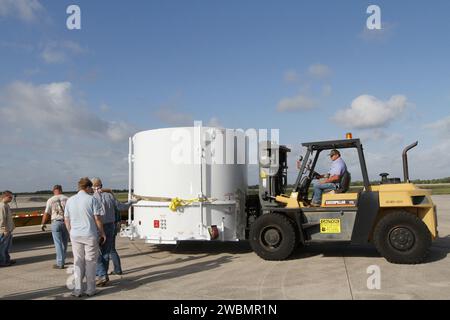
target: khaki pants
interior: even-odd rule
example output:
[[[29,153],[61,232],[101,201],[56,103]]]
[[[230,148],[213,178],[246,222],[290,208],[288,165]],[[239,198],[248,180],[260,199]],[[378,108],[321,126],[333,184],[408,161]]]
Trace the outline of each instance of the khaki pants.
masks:
[[[95,292],[96,284],[96,266],[99,248],[98,245],[98,237],[71,237],[72,248],[74,259],[74,264],[75,292],[78,293],[82,293],[82,284],[84,277],[86,277],[87,287],[86,293],[90,294]]]

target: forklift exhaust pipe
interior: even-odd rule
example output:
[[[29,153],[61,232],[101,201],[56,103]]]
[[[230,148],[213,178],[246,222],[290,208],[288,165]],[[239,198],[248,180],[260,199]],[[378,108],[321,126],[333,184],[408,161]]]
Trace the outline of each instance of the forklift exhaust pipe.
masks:
[[[416,141],[408,146],[404,149],[402,154],[403,162],[404,181],[405,183],[409,183],[409,172],[408,165],[407,152],[418,145],[418,141]]]

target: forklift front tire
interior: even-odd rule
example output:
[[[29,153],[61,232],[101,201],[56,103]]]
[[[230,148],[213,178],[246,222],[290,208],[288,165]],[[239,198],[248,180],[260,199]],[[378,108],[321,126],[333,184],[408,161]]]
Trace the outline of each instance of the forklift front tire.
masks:
[[[298,244],[298,237],[293,222],[284,215],[277,213],[269,213],[261,216],[251,225],[250,232],[250,244],[253,250],[257,255],[266,260],[283,260],[289,257],[297,246]]]
[[[401,210],[388,213],[379,221],[374,230],[373,239],[374,244],[379,253],[391,263],[404,264],[417,264],[423,262],[427,254],[432,241],[430,232],[424,222],[415,215],[406,211]]]

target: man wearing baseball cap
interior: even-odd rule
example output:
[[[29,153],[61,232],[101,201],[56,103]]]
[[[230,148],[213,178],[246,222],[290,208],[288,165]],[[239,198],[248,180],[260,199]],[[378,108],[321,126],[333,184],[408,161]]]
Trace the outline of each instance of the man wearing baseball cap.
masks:
[[[342,176],[347,170],[346,164],[343,160],[339,151],[335,149],[330,151],[329,155],[332,161],[331,167],[327,175],[321,175],[317,178],[325,178],[314,185],[314,192],[312,201],[311,206],[316,207],[321,206],[321,202],[322,194],[325,191],[338,189],[340,180]]]
[[[113,195],[111,190],[103,189],[101,178],[93,178],[92,180],[94,192],[94,197],[103,207],[105,213],[102,220],[104,231],[106,235],[106,240],[100,247],[100,253],[98,257],[96,274],[98,278],[97,283],[98,286],[105,286],[109,281],[108,270],[110,257],[111,255],[114,264],[115,274],[122,274],[120,260],[115,249],[116,227],[117,216],[116,213],[128,209],[133,202],[129,202],[125,204],[119,202]]]

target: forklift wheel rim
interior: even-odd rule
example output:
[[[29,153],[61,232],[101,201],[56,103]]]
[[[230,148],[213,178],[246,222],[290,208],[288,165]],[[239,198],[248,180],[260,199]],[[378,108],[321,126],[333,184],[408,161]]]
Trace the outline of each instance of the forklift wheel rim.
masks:
[[[415,237],[413,232],[409,229],[405,227],[396,227],[391,230],[389,234],[389,241],[392,247],[400,251],[406,251],[411,249],[414,245],[415,241]]]
[[[279,246],[282,240],[282,236],[281,232],[277,227],[273,226],[268,226],[261,231],[260,241],[263,246],[269,249],[277,249]]]

